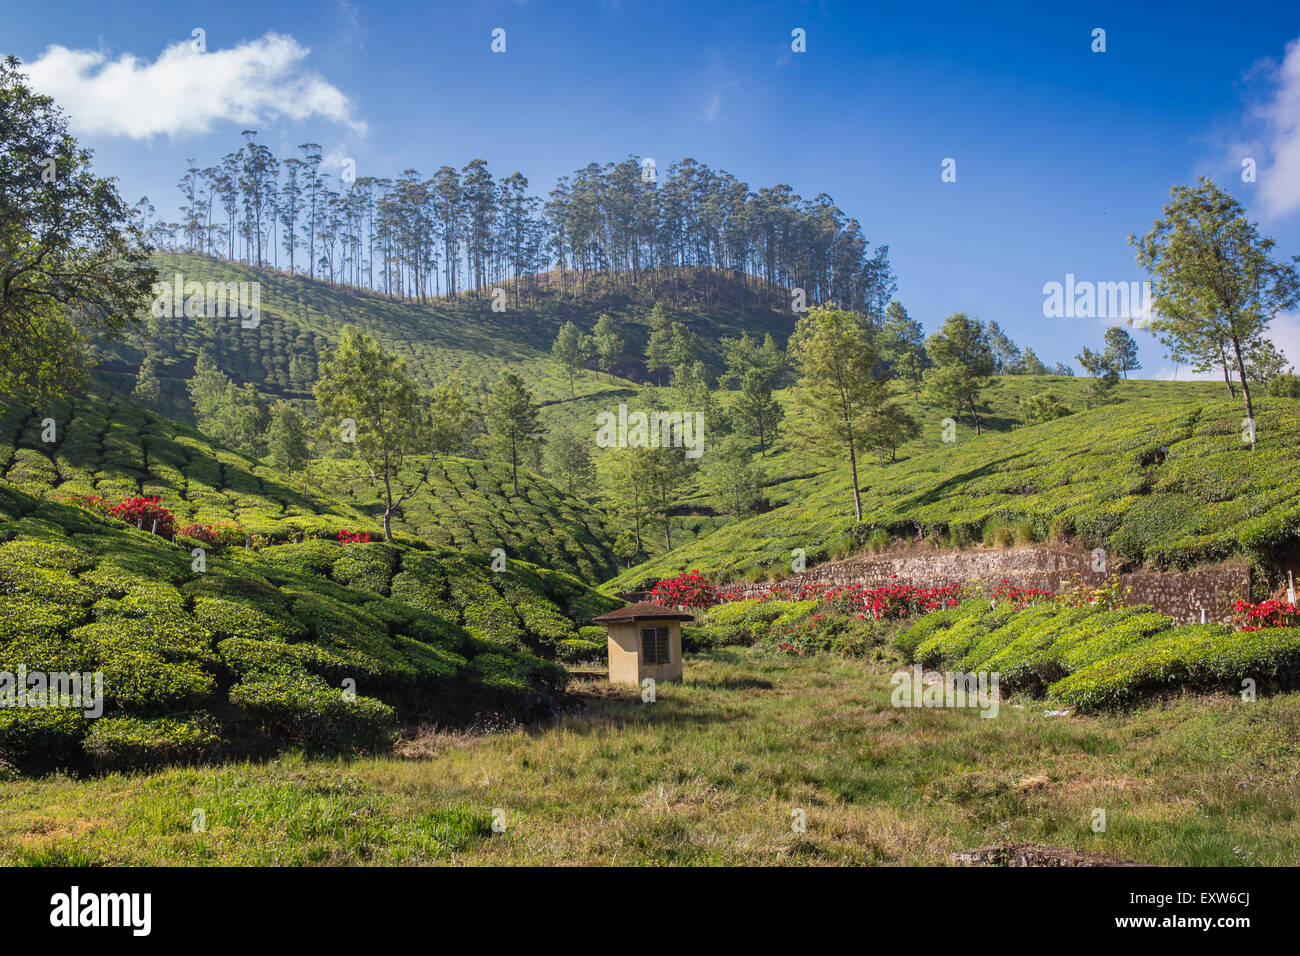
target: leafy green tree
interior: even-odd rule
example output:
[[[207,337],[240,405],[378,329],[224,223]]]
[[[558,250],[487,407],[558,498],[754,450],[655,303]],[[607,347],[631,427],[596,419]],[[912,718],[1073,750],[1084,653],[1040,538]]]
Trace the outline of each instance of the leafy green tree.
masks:
[[[1085,346],[1076,358],[1091,377],[1087,403],[1090,408],[1104,404],[1111,399],[1113,389],[1119,380],[1119,374],[1112,356],[1107,352],[1095,352]]]
[[[542,438],[544,431],[538,416],[538,406],[521,378],[508,370],[503,370],[499,379],[488,400],[486,414],[489,436],[496,448],[510,460],[514,493],[518,495],[518,466],[523,454],[530,451]]]
[[[892,300],[886,309],[884,323],[876,340],[881,356],[890,366],[895,376],[906,381],[911,385],[914,396],[919,396],[924,371],[929,365],[924,343],[924,332],[921,323],[911,318],[898,300]]]
[[[1270,340],[1264,339],[1246,355],[1246,368],[1247,376],[1250,381],[1266,385],[1272,380],[1286,371],[1289,365],[1287,357]]]
[[[270,422],[266,438],[267,458],[277,468],[287,471],[297,471],[305,467],[308,457],[307,425],[302,417],[290,402],[278,401],[271,407]]]
[[[261,456],[265,450],[265,433],[270,421],[269,405],[251,383],[238,387],[216,365],[207,350],[201,350],[197,359],[194,376],[186,386],[195,412],[195,422],[200,431],[220,442],[254,456]]]
[[[1105,355],[1109,364],[1119,372],[1123,378],[1127,378],[1127,371],[1142,369],[1138,357],[1138,346],[1126,330],[1119,326],[1110,326],[1104,335]]]
[[[93,175],[90,151],[80,147],[67,130],[67,121],[52,99],[29,90],[16,57],[0,59],[0,394],[31,397],[43,394],[64,394],[86,382],[86,342],[94,333],[112,341],[141,326],[139,320],[153,296],[157,273],[148,261],[149,249],[114,181]]]
[[[576,396],[574,383],[576,374],[591,358],[591,342],[584,336],[573,322],[569,321],[562,326],[552,346],[552,356],[563,365],[568,375],[572,399]]]
[[[1035,376],[1050,374],[1050,371],[1031,348],[1025,347],[1021,353],[1020,374]]]
[[[135,401],[151,409],[158,409],[161,401],[161,382],[158,372],[160,364],[156,356],[151,353],[146,355],[137,373],[136,380],[132,395]]]
[[[631,531],[621,531],[616,534],[612,543],[612,551],[626,567],[631,568],[634,560],[640,552],[640,546],[637,538]]]
[[[644,485],[648,498],[647,512],[650,519],[661,522],[665,541],[665,550],[672,551],[671,532],[672,509],[686,494],[685,484],[694,467],[691,461],[685,458],[682,448],[660,446],[635,449],[635,459],[644,476]]]
[[[1058,362],[1053,368],[1052,373],[1059,376],[1074,377],[1075,374],[1073,368],[1067,364]]]
[[[871,411],[867,419],[867,426],[863,441],[870,447],[875,448],[882,465],[887,455],[890,461],[896,460],[897,447],[920,436],[921,427],[918,421],[896,402],[886,401]]]
[[[619,333],[613,317],[602,313],[593,329],[592,338],[592,347],[599,360],[602,369],[613,378],[613,368],[624,352],[625,340]]]
[[[1247,419],[1254,415],[1245,358],[1260,341],[1273,317],[1300,301],[1300,278],[1294,263],[1300,263],[1300,256],[1285,264],[1273,258],[1274,240],[1260,236],[1256,226],[1248,221],[1239,202],[1203,176],[1195,186],[1176,186],[1152,230],[1140,239],[1129,236],[1138,251],[1138,262],[1152,273],[1154,318],[1149,323],[1154,334],[1179,354],[1204,356],[1217,345],[1226,347],[1242,385]]]
[[[773,396],[770,376],[761,369],[753,368],[744,373],[740,393],[730,409],[736,429],[740,434],[756,440],[761,457],[775,440],[779,425],[784,417],[784,408]]]
[[[711,497],[717,511],[740,519],[756,511],[763,503],[762,489],[766,478],[763,471],[753,460],[748,448],[738,437],[731,437],[712,447],[716,449],[701,470],[701,489]]]
[[[1018,404],[1022,421],[1027,426],[1044,423],[1064,417],[1072,413],[1052,392],[1037,395],[1021,397]]]
[[[652,497],[646,457],[648,449],[630,447],[612,449],[609,453],[610,463],[609,472],[611,491],[608,512],[615,521],[624,524],[634,540],[633,557],[645,551],[642,533],[651,516]]]
[[[940,331],[929,337],[926,346],[927,355],[935,367],[925,373],[925,392],[933,403],[959,412],[964,408],[971,412],[978,437],[982,433],[978,411],[982,390],[990,385],[995,365],[994,355],[984,328],[978,319],[969,318],[963,313],[956,313],[946,319]]]
[[[355,451],[365,465],[374,484],[381,489],[385,506],[383,526],[386,541],[392,541],[391,520],[394,508],[415,494],[428,477],[428,468],[402,480],[403,467],[409,457],[424,453],[429,445],[429,427],[419,390],[407,371],[404,360],[383,350],[373,339],[349,324],[343,327],[337,347],[324,360],[314,390],[317,406],[329,425],[354,439]]]
[[[1021,349],[1003,332],[996,321],[990,321],[986,327],[986,333],[993,356],[994,362],[994,375],[1009,375],[1020,374],[1022,359]]]
[[[887,380],[874,376],[878,355],[871,341],[865,318],[862,314],[818,306],[801,316],[789,343],[788,354],[800,377],[794,392],[796,401],[810,412],[813,425],[808,436],[825,451],[846,450],[848,454],[856,520],[861,523],[862,512],[857,470],[857,453],[864,446],[870,415],[886,401]]]
[[[463,383],[456,378],[433,389],[429,396],[430,447],[433,455],[439,456],[464,454],[469,447],[472,435],[479,426],[479,417],[471,405]]]
[[[311,362],[306,356],[296,354],[291,358],[288,370],[289,381],[292,387],[299,390],[306,390],[310,388],[313,382],[313,374]]]
[[[571,495],[588,490],[596,479],[596,469],[592,450],[593,442],[590,436],[584,436],[570,430],[563,430],[551,438],[548,444],[548,456],[551,473],[563,481]]]
[[[671,367],[673,338],[672,324],[662,303],[656,303],[652,309],[649,318],[651,331],[647,342],[646,357],[647,372],[656,376],[656,384],[662,386],[662,372]]]
[[[1284,372],[1269,380],[1267,387],[1268,394],[1277,397],[1300,398],[1300,375],[1293,372]]]
[[[699,357],[699,339],[685,324],[673,321],[670,331],[669,364],[673,372],[674,381],[688,375]]]

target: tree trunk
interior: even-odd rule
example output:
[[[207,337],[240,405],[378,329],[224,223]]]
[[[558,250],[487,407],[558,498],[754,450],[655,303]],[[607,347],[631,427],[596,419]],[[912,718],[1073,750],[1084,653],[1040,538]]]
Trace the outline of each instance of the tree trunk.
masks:
[[[385,540],[390,543],[393,539],[391,529],[391,515],[393,506],[391,484],[389,473],[386,467],[384,478],[386,509],[384,514],[383,521]]]
[[[862,520],[862,512],[857,472],[856,459],[853,437],[851,427],[849,433],[848,447],[850,454],[850,459],[852,486],[855,510],[856,522],[860,524]]]
[[[969,403],[974,421],[977,437],[979,437],[981,433],[980,422],[975,403],[972,398]]]
[[[1224,373],[1225,382],[1229,392],[1230,398],[1235,398],[1235,390],[1231,380],[1227,358],[1223,348],[1223,344],[1220,340],[1219,349],[1221,363]]]
[[[1231,339],[1233,346],[1245,401],[1246,414],[1249,422],[1252,452],[1255,448],[1255,440],[1256,436],[1253,406],[1238,337],[1234,335]]]

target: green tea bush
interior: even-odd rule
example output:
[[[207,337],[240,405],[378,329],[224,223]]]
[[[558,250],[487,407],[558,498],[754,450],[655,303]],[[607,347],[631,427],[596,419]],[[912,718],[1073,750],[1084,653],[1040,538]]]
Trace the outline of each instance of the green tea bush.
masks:
[[[127,716],[108,717],[95,721],[84,742],[84,749],[99,767],[123,770],[147,769],[166,764],[198,759],[215,752],[220,742],[219,728],[215,719],[207,712],[145,719]]]
[[[371,750],[389,742],[395,729],[396,715],[392,708],[378,700],[358,695],[349,699],[340,689],[329,687],[320,678],[298,675],[265,674],[239,682],[230,689],[229,701],[261,722],[265,731],[275,737],[287,740],[308,750]]]

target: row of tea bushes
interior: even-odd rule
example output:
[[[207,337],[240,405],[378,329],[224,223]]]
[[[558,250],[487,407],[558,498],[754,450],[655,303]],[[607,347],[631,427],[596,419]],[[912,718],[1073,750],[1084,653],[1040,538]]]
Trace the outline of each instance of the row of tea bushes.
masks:
[[[1281,627],[1242,632],[1220,624],[1174,625],[1170,619],[1143,605],[1114,608],[1043,603],[1024,607],[973,600],[954,608],[925,616],[895,635],[892,643],[908,660],[936,670],[997,672],[1002,690],[1043,696],[1083,709],[1129,705],[1149,695],[1181,688],[1236,691],[1252,685],[1262,691],[1289,684],[1300,669],[1300,629]]]
[[[525,717],[553,708],[566,684],[566,671],[551,660],[591,617],[618,605],[568,575],[513,561],[499,574],[482,557],[380,544],[343,545],[323,540],[211,554],[204,571],[196,572],[189,553],[153,535],[112,523],[76,507],[37,499],[0,482],[0,671],[100,672],[103,684],[103,715],[91,718],[74,708],[0,707],[0,758],[25,768],[70,765],[129,766],[283,747],[350,748],[371,746],[388,737],[398,720],[464,721],[486,713]]]

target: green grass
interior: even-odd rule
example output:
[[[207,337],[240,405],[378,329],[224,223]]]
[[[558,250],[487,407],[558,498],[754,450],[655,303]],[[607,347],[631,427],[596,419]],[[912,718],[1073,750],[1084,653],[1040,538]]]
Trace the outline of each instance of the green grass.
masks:
[[[598,677],[576,683],[589,709],[551,724],[479,736],[426,732],[384,757],[321,761],[300,757],[78,779],[60,776],[0,783],[0,862],[34,865],[619,864],[697,865],[944,864],[957,851],[1022,840],[1165,865],[1287,865],[1300,857],[1300,785],[1294,775],[1300,729],[1300,695],[1288,693],[1246,704],[1235,698],[1187,698],[1136,712],[1050,719],[1039,706],[1005,704],[996,719],[981,719],[975,711],[893,708],[887,671],[828,656],[795,658],[730,647],[687,659],[684,683],[660,686],[655,704],[642,704],[636,691],[610,688]],[[1107,810],[1105,833],[1090,830],[1094,807]],[[807,833],[792,832],[794,810],[806,811]],[[493,810],[504,829],[492,831]]]

